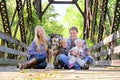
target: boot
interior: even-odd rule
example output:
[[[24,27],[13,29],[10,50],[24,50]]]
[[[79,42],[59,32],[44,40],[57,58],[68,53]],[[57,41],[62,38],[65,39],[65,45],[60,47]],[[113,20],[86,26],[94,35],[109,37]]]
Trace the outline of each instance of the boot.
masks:
[[[83,68],[84,70],[88,70],[89,68],[89,64],[86,63]]]
[[[21,69],[25,69],[30,68],[35,65],[37,64],[37,59],[35,58],[33,58],[28,61],[24,63],[26,64],[19,64],[18,63],[17,68]]]

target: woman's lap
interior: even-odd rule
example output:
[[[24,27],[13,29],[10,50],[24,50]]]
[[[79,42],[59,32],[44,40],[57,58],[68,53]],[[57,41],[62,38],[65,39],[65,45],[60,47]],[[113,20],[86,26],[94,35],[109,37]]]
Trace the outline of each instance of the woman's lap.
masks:
[[[44,69],[47,65],[48,64],[44,61],[45,62],[38,63],[36,66],[37,69]]]
[[[44,69],[45,68],[47,64],[45,60],[46,60],[47,56],[46,54],[33,54],[35,55],[30,55],[29,59],[27,60],[33,59],[31,58],[36,58],[38,62],[36,65],[36,68],[39,69]]]
[[[46,54],[33,54],[35,55],[30,55],[29,61],[30,59],[35,57],[38,61],[38,62],[42,62],[46,60],[47,56]]]

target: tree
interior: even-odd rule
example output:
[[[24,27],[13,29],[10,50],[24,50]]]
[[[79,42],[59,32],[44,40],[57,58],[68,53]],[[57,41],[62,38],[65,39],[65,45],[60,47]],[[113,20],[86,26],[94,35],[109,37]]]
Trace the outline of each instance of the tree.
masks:
[[[83,32],[84,22],[84,18],[83,17],[76,6],[75,5],[71,5],[67,10],[66,14],[65,14],[63,22],[65,22],[65,28],[66,26],[65,31],[66,33],[67,31],[68,34],[65,34],[66,38],[67,36],[68,38],[69,34],[68,32],[70,32],[68,30],[70,29],[67,29],[73,26],[76,26],[78,28],[79,32],[79,37],[82,38]],[[81,5],[85,3],[84,2],[83,0],[79,0],[81,1],[77,1],[79,2],[81,6],[80,6],[83,12],[84,6],[85,5]]]

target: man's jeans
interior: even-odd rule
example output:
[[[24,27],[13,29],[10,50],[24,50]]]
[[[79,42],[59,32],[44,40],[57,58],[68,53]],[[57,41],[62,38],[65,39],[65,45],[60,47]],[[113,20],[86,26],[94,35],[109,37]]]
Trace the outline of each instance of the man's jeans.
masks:
[[[67,56],[64,54],[60,54],[59,56],[59,60],[63,67],[66,68],[66,65],[68,70],[69,68],[69,60],[68,56]],[[74,67],[76,70],[80,70],[81,68],[81,66],[76,62],[74,65]]]
[[[59,60],[63,67],[66,67],[66,65],[68,70],[69,68],[69,60],[68,56],[67,56],[64,54],[60,54],[59,56]],[[91,56],[87,56],[82,59],[86,62],[89,61],[91,65],[93,62],[93,58]],[[81,68],[81,67],[77,62],[74,64],[74,68],[78,70],[82,69]]]

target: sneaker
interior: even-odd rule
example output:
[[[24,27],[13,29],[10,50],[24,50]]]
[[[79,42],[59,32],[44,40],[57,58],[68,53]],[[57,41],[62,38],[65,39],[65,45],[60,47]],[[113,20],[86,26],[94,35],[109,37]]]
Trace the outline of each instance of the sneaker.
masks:
[[[90,69],[89,68],[89,64],[86,63],[86,65],[85,63],[83,69],[86,70]]]

